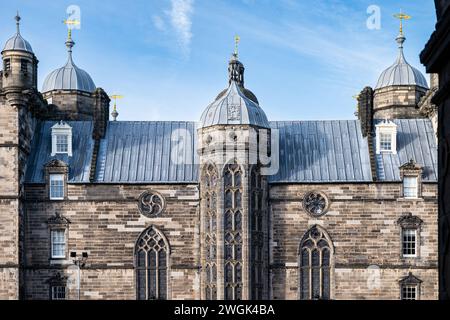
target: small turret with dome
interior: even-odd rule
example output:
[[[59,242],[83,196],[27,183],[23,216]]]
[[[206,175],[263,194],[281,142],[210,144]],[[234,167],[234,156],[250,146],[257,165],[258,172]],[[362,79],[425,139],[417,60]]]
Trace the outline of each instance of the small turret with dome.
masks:
[[[31,46],[29,42],[22,37],[20,30],[20,24],[21,18],[18,12],[15,17],[16,23],[16,33],[14,36],[7,40],[2,52],[3,63],[2,82],[3,88],[11,87],[30,88],[37,89],[37,66],[38,62]]]
[[[404,45],[406,38],[403,32],[403,20],[412,18],[410,16],[401,13],[394,16],[400,20],[400,31],[396,39],[399,49],[399,53],[395,63],[381,73],[374,91],[374,119],[413,118],[421,117],[418,110],[418,104],[421,98],[429,89],[428,84],[424,76],[420,71],[409,64],[406,59],[404,53]]]
[[[234,125],[238,124],[245,125],[249,125],[262,128],[269,128],[270,126],[264,111],[260,108],[257,97],[249,90],[244,87],[244,75],[245,67],[238,59],[237,47],[229,62],[228,71],[229,79],[228,84],[228,88],[224,90],[216,97],[215,101],[210,104],[203,113],[200,120],[200,127],[203,128],[219,125]]]
[[[95,94],[97,90],[96,86],[90,75],[85,71],[77,66],[73,60],[73,48],[75,44],[72,38],[72,30],[69,26],[67,41],[65,43],[68,55],[66,64],[62,67],[55,70],[48,75],[45,80],[42,88],[42,92],[46,100],[51,104],[52,109],[51,116],[56,119],[73,120],[88,120],[92,119],[94,114]]]

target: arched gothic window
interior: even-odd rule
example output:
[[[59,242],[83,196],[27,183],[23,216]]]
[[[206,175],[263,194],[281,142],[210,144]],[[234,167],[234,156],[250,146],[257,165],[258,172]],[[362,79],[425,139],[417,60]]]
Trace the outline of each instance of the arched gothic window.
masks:
[[[242,299],[242,212],[242,171],[239,165],[234,163],[226,166],[224,172],[224,197],[225,195],[224,227],[225,253],[225,300],[238,300]]]
[[[263,217],[263,198],[262,179],[256,167],[254,167],[251,174],[251,180],[250,211],[250,216],[252,236],[251,253],[251,270],[252,300],[262,300],[263,278],[263,223],[262,221]]]
[[[299,254],[300,276],[300,297],[302,300],[315,299],[330,299],[330,293],[331,279],[330,281],[332,247],[329,239],[324,230],[317,226],[314,226],[306,233],[301,242]]]
[[[205,298],[208,300],[213,300],[217,298],[217,186],[218,176],[217,171],[214,166],[212,164],[207,165],[203,173],[203,183],[204,187],[203,192],[203,196],[205,203],[205,219],[204,223],[205,229],[205,236],[204,240],[205,252],[205,263],[204,267],[205,273]]]
[[[167,299],[168,277],[168,268],[169,246],[163,234],[152,226],[142,233],[137,242],[136,247],[136,269],[137,291],[137,296],[138,300],[162,300]]]

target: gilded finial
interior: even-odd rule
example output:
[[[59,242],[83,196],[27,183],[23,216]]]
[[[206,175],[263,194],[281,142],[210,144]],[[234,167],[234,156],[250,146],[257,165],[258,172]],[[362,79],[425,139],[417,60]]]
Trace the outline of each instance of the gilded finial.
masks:
[[[111,114],[113,118],[113,121],[117,121],[117,118],[119,114],[117,111],[117,99],[121,99],[125,96],[115,94],[109,97],[114,100],[113,110]]]
[[[402,10],[400,10],[400,13],[394,15],[394,17],[400,20],[400,34],[403,35],[403,20],[408,20],[412,18],[412,17],[406,14],[402,13]]]
[[[237,58],[238,56],[238,49],[240,40],[240,36],[236,35],[234,39],[235,41],[235,49],[234,54]]]

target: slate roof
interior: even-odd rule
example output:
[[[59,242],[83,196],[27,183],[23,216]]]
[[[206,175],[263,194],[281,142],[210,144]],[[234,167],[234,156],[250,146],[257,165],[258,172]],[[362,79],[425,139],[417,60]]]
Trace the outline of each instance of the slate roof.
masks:
[[[196,151],[197,129],[198,124],[194,122],[158,121],[159,122],[119,121],[109,122],[105,137],[100,143],[94,183],[198,183],[198,156]],[[359,120],[332,121],[286,121],[270,122],[271,127],[280,131],[280,168],[277,174],[269,178],[270,183],[319,183],[372,182],[367,138],[362,137]],[[429,119],[407,119],[403,120],[393,120],[398,126],[397,154],[384,154],[375,156],[378,181],[400,181],[399,167],[411,159],[424,167],[424,182],[437,182],[437,148],[431,123]],[[58,155],[51,158],[51,127],[57,122],[48,120],[37,126],[26,174],[26,183],[44,183],[43,166],[54,157],[69,163],[69,183],[88,183],[93,149],[92,122],[67,122],[73,129],[73,157]]]

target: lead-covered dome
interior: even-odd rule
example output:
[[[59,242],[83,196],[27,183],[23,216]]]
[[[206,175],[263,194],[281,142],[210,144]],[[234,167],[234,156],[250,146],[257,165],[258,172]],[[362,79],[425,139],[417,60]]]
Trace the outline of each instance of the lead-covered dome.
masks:
[[[32,47],[31,47],[30,43],[21,36],[20,31],[20,22],[21,18],[18,14],[15,18],[16,22],[17,30],[15,35],[6,41],[3,51],[7,51],[11,50],[18,51],[24,51],[29,53],[33,53]]]
[[[76,66],[72,58],[72,49],[75,44],[71,38],[70,34],[69,32],[69,37],[66,43],[68,50],[68,60],[64,66],[55,70],[48,75],[45,80],[43,85],[42,92],[49,92],[55,90],[73,90],[87,92],[91,93],[97,89],[90,75],[85,71]]]
[[[396,39],[396,40],[399,45],[399,55],[395,63],[391,66],[382,72],[376,85],[375,89],[379,89],[390,86],[418,86],[427,89],[429,88],[426,79],[422,73],[417,69],[410,65],[406,60],[404,56],[403,49],[403,44],[406,39],[402,32]]]
[[[246,97],[239,86],[235,81],[232,81],[227,91],[218,99],[209,105],[203,113],[200,122],[200,127],[203,128],[216,125],[226,125],[239,124],[250,125],[265,128],[270,128],[269,123],[265,114],[258,104]]]

